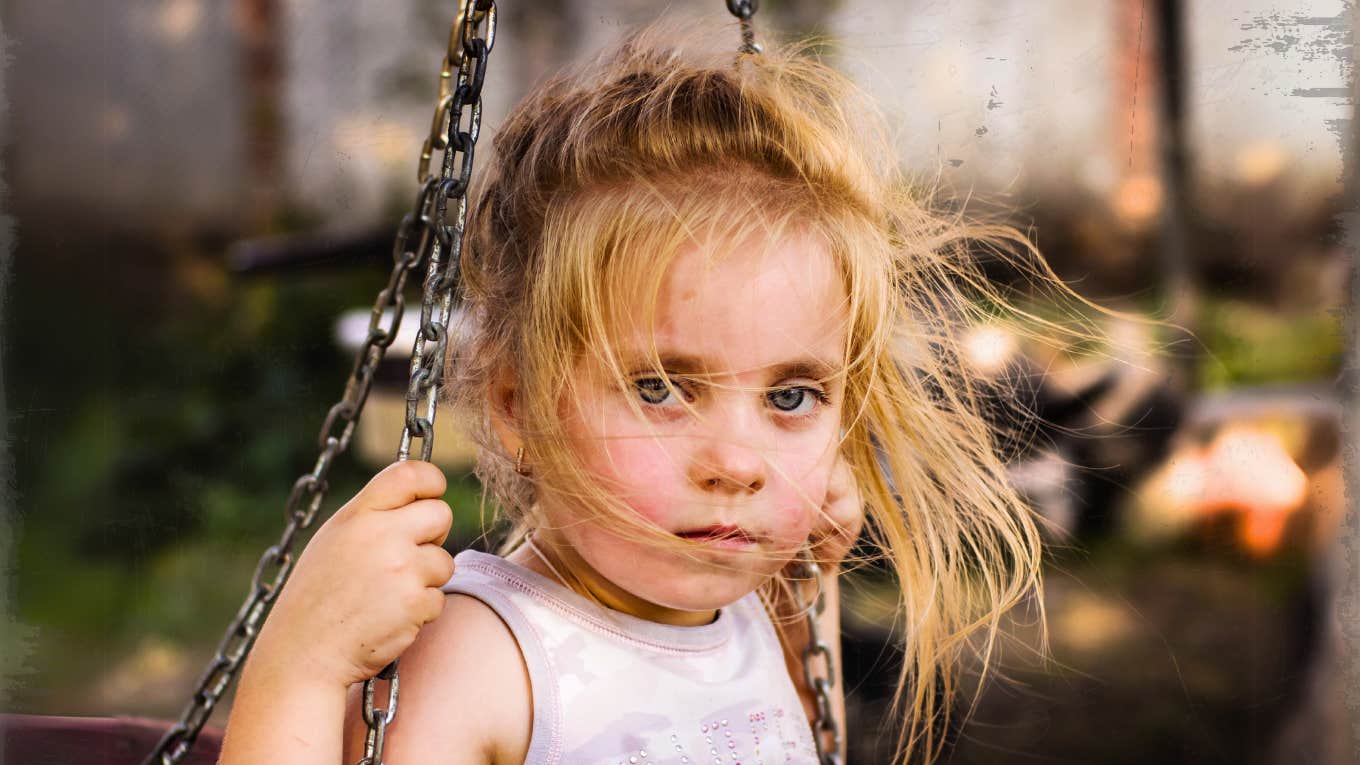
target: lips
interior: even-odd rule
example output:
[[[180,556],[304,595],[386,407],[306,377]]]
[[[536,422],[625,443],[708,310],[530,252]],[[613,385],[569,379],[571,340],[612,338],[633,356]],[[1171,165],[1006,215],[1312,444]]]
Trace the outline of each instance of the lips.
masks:
[[[681,538],[708,545],[738,548],[751,546],[757,544],[758,538],[740,527],[727,525],[714,525],[705,527],[684,530],[675,534]]]

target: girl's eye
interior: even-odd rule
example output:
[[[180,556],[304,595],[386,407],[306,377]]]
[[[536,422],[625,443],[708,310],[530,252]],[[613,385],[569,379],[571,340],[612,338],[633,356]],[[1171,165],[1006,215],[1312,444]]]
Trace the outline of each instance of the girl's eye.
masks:
[[[666,380],[658,377],[636,379],[633,384],[642,400],[648,404],[655,405],[662,405],[671,397],[673,389],[678,389],[674,382],[668,387]]]
[[[767,394],[767,399],[774,408],[784,413],[800,415],[810,413],[817,403],[827,403],[827,396],[821,391],[813,388],[802,386],[795,386],[771,391]]]

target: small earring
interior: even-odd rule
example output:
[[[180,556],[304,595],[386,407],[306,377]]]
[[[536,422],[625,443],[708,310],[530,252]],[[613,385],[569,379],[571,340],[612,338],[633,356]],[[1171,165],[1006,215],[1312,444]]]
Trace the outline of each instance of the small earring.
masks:
[[[522,445],[517,450],[515,462],[515,472],[522,476],[527,476],[530,472],[529,468],[524,463],[524,449]]]

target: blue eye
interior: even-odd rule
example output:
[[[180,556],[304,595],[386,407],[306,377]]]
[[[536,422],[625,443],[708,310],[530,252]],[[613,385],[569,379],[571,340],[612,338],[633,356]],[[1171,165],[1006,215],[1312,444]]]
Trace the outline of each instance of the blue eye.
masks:
[[[795,386],[771,391],[767,394],[767,399],[773,407],[781,412],[793,414],[809,414],[817,402],[826,403],[827,399],[824,393],[818,390],[803,386]]]
[[[640,397],[645,403],[653,405],[662,405],[671,397],[674,383],[669,387],[664,379],[657,377],[634,379],[633,384]]]

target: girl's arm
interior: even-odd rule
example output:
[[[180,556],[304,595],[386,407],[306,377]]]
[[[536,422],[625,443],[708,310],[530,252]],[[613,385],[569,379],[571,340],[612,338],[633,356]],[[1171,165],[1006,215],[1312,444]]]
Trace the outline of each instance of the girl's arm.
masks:
[[[520,765],[526,758],[531,731],[532,709],[528,673],[512,633],[488,607],[466,596],[452,595],[438,618],[426,625],[400,659],[398,712],[386,733],[383,760],[411,765]],[[362,681],[346,686],[322,679],[324,666],[273,666],[270,653],[254,653],[242,677],[219,764],[275,762],[355,765],[363,755],[368,728],[362,717]],[[374,704],[386,706],[386,684],[378,683]]]
[[[246,665],[228,723],[219,763],[226,765],[266,762],[334,765],[340,760],[346,689],[377,673],[411,644],[422,626],[439,616],[446,600],[439,588],[453,574],[453,559],[440,547],[451,526],[451,509],[438,498],[445,492],[445,479],[438,469],[423,462],[401,462],[386,468],[318,530],[303,552],[264,625]]]
[[[344,713],[346,689],[342,683],[322,679],[326,676],[316,668],[297,664],[279,666],[268,654],[255,651],[246,663],[234,701],[218,764],[274,762],[335,765],[341,758],[340,731]]]
[[[528,671],[512,632],[489,607],[465,595],[449,595],[441,616],[426,626],[401,658],[399,668],[400,689],[397,714],[386,733],[384,760],[405,765],[522,765],[528,753],[533,712]],[[362,684],[354,685],[345,710],[345,745],[342,765],[355,765],[363,754],[367,728],[362,718]],[[380,684],[374,701],[386,700],[385,686]]]

